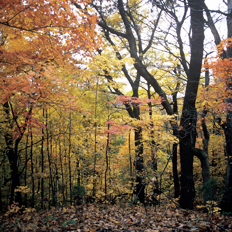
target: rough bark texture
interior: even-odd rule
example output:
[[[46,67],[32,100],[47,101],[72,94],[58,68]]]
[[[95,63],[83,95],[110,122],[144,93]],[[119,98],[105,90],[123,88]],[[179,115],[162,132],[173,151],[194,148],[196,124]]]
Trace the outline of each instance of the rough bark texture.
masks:
[[[204,30],[203,6],[204,0],[190,0],[188,1],[191,11],[191,25],[192,29],[191,48],[191,56],[190,65],[186,90],[185,94],[180,126],[181,126],[180,137],[180,146],[181,168],[181,193],[180,204],[182,208],[192,209],[195,194],[193,176],[193,147],[195,147],[197,112],[196,114],[195,104],[199,82],[202,64],[203,52]]]

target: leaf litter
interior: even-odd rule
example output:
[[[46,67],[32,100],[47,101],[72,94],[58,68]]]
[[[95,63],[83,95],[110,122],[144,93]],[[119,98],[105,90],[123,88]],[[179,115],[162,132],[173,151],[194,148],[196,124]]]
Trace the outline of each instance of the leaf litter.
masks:
[[[232,231],[232,217],[221,215],[215,215],[194,211],[179,209],[170,205],[159,207],[147,207],[136,205],[129,205],[85,204],[85,205],[56,208],[35,212],[30,212],[22,214],[16,214],[10,215],[6,214],[0,216],[0,232],[24,232],[28,231],[37,232],[58,232],[62,231],[69,232],[105,232],[109,231],[142,232],[181,231],[194,231],[198,232],[213,231]]]

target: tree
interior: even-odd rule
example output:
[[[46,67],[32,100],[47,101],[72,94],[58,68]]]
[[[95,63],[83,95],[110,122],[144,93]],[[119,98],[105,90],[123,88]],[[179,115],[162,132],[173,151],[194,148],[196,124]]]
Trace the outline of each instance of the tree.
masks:
[[[193,208],[194,191],[194,187],[192,171],[193,159],[193,150],[195,139],[196,114],[195,103],[201,70],[201,64],[203,53],[204,28],[203,9],[203,1],[194,2],[190,1],[188,2],[191,7],[191,26],[192,30],[191,45],[191,56],[189,69],[184,55],[183,44],[181,37],[181,28],[186,16],[188,7],[186,1],[183,2],[185,9],[181,21],[178,20],[177,16],[172,15],[176,21],[177,25],[176,29],[181,57],[180,56],[180,61],[188,77],[186,91],[184,101],[184,106],[180,125],[181,129],[180,133],[181,155],[181,165],[182,169],[181,186],[181,204],[183,208]],[[153,5],[161,9],[156,19],[152,24],[150,20],[149,28],[150,34],[147,36],[145,44],[142,38],[143,29],[146,29],[141,24],[145,18],[139,13],[138,8],[139,4],[133,1],[127,3],[127,4],[120,0],[116,1],[110,7],[111,13],[116,12],[121,21],[117,25],[111,24],[104,10],[104,5],[101,0],[99,5],[94,2],[92,4],[99,13],[100,19],[98,22],[99,26],[101,27],[106,38],[111,45],[116,46],[112,39],[110,39],[109,35],[114,36],[121,40],[129,53],[130,57],[134,59],[134,67],[137,73],[137,80],[142,77],[153,87],[155,91],[162,99],[161,103],[168,115],[173,115],[173,109],[168,99],[166,94],[157,80],[149,71],[144,61],[145,54],[153,46],[154,38],[161,13],[164,9],[168,9],[169,6],[153,0]],[[124,74],[131,84],[130,79],[124,69]],[[142,150],[137,150],[139,158]],[[117,52],[117,56],[120,60],[121,55]],[[151,16],[147,16],[146,20],[150,19]],[[119,26],[120,30],[116,27]]]
[[[232,169],[230,159],[231,155],[231,151],[232,145],[231,140],[232,128],[231,123],[232,113],[229,107],[227,110],[227,117],[226,122],[220,124],[224,131],[226,143],[225,154],[227,158],[227,167],[226,182],[225,193],[223,197],[221,205],[222,209],[222,211],[229,212],[231,211],[232,203]],[[222,59],[226,59],[225,62],[226,64],[228,59],[232,57],[232,50],[230,46],[228,46],[227,50],[224,49],[222,44],[221,37],[213,21],[211,14],[213,11],[209,10],[209,9],[205,4],[204,7],[208,19],[207,23],[209,27],[214,38],[215,45],[217,45],[218,52],[220,56]],[[220,14],[226,16],[227,28],[227,37],[228,39],[232,37],[232,18],[231,14],[232,6],[232,1],[228,0],[227,2],[222,1],[227,5],[227,13],[225,13],[221,11],[216,12]],[[227,87],[225,88],[229,90],[231,87],[231,81],[227,79],[226,83]],[[231,96],[227,96],[226,100],[227,104],[231,104]],[[227,65],[223,71],[225,72],[229,70]],[[220,67],[220,62],[218,57],[218,64]],[[218,76],[218,72],[215,72],[216,76]]]
[[[151,47],[160,16],[159,12],[157,16],[157,21],[154,20],[150,21],[141,15],[139,9],[142,6],[140,2],[136,1],[130,1],[126,5],[120,0],[114,3],[103,3],[103,1],[92,1],[92,5],[99,14],[99,19],[98,23],[101,28],[105,38],[110,46],[114,48],[115,55],[119,61],[123,59],[124,48],[120,48],[124,46],[128,50],[130,57],[134,59],[134,64],[135,70],[130,70],[123,64],[122,71],[123,75],[125,76],[132,90],[132,94],[131,97],[135,99],[139,97],[139,89],[141,81],[141,78],[145,73],[147,77],[153,78],[149,72],[143,67],[145,67],[142,63],[142,59]],[[137,186],[136,189],[136,194],[140,202],[144,203],[144,194],[145,182],[144,173],[143,154],[142,131],[142,127],[138,125],[134,131],[135,135],[136,155],[134,164],[137,172],[136,177]],[[125,99],[124,104],[129,115],[132,119],[140,120],[140,108],[136,101],[126,101]],[[144,29],[142,29],[142,23],[147,21],[149,25],[147,27],[150,36],[148,44],[142,39],[141,34]],[[156,83],[156,89],[160,92],[164,99],[168,99],[162,90],[157,81],[154,79]],[[109,82],[113,83],[114,79],[105,71],[105,77]],[[124,95],[118,88],[114,88],[113,90],[116,95]],[[105,11],[105,7],[106,5],[109,9],[110,14]],[[120,22],[115,21],[115,18],[121,17]],[[115,42],[121,39],[121,45]],[[136,47],[138,42],[138,48]]]
[[[196,106],[195,106],[201,71],[203,55],[204,28],[203,7],[203,1],[194,1],[190,0],[188,1],[191,11],[191,26],[192,30],[191,45],[191,56],[189,69],[187,77],[187,83],[184,100],[184,104],[183,106],[180,125],[181,129],[180,134],[180,145],[181,167],[181,194],[180,203],[183,208],[193,208],[193,202],[195,194],[194,188],[193,177],[193,155],[194,157],[193,148],[195,147],[196,135],[196,127],[197,117]]]
[[[179,138],[181,163],[181,192],[180,205],[184,208],[192,208],[195,194],[193,176],[193,157],[195,153],[196,127],[197,117],[196,104],[196,100],[200,77],[201,71],[201,65],[203,57],[204,26],[203,9],[204,1],[181,1],[183,2],[170,1],[166,2],[162,1],[152,1],[156,6],[163,10],[170,19],[170,26],[167,28],[168,32],[161,29],[165,35],[163,41],[161,38],[161,44],[167,51],[167,52],[176,57],[175,53],[172,50],[167,42],[168,35],[175,38],[177,44],[176,47],[179,51],[180,56],[178,57],[187,78],[187,83],[185,92],[181,118],[179,128],[179,132],[174,126],[174,132]],[[186,35],[189,37],[190,51],[190,61],[186,56],[187,50],[183,38],[182,33],[184,29],[190,32]],[[187,14],[190,7],[190,28],[185,28],[184,26],[187,19]],[[178,10],[180,6],[183,8],[181,16]],[[169,32],[174,28],[174,34]]]
[[[221,58],[222,53],[227,53],[231,48],[231,38],[230,38],[223,41],[217,46],[218,54],[215,61],[214,58],[209,59],[206,68],[212,70],[214,78],[215,83],[210,86],[209,92],[212,96],[212,92],[215,91],[217,92],[217,96],[214,92],[214,97],[217,98],[220,93],[220,99],[221,100],[217,99],[216,105],[213,109],[213,105],[209,104],[209,106],[214,115],[215,119],[224,131],[226,143],[225,150],[226,162],[227,166],[226,171],[225,192],[221,204],[221,210],[227,212],[231,212],[231,169],[231,165],[230,142],[231,138],[230,123],[230,118],[231,104],[230,100],[231,96],[231,77],[230,73],[231,65],[231,58]],[[227,48],[227,51],[224,49]]]

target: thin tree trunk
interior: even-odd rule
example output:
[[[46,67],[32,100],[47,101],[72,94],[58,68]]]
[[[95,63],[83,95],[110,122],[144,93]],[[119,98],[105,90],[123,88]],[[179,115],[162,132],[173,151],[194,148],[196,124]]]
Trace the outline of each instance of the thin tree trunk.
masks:
[[[135,127],[135,143],[136,151],[135,149],[136,155],[135,160],[136,178],[136,198],[141,202],[139,203],[144,203],[145,194],[144,192],[145,186],[144,169],[143,156],[143,152],[142,133],[142,129],[141,127],[137,127],[136,129]]]
[[[150,139],[151,139],[150,143],[151,153],[152,167],[154,175],[153,182],[154,186],[153,187],[153,194],[154,194],[158,193],[159,189],[158,183],[157,172],[157,156],[156,152],[157,152],[155,139],[154,138],[154,126],[152,120],[152,105],[150,101],[148,104],[149,108],[150,126]],[[148,84],[147,82],[148,89],[147,91],[148,95],[148,99],[151,99],[150,86],[149,82]]]
[[[131,130],[129,130],[128,142],[129,156],[129,163],[130,177],[131,185],[131,189],[132,191],[134,187],[133,178],[133,166],[132,161],[131,146]],[[133,198],[133,193],[132,196]]]
[[[40,191],[41,185],[40,187],[41,182],[41,178],[38,178],[37,181],[37,189],[36,194],[38,195]],[[36,169],[35,167],[36,171],[34,172],[38,173],[39,171],[39,159],[40,158],[36,157],[36,164],[35,165]]]
[[[66,204],[66,201],[64,189],[65,188],[64,179],[63,163],[61,151],[63,150],[61,150],[61,146],[60,135],[58,140],[59,142],[59,155],[60,161],[61,177],[61,189],[63,200],[63,204]]]
[[[95,126],[94,131],[94,161],[93,178],[93,184],[92,197],[95,198],[96,188],[96,169],[97,153],[97,121],[96,123],[97,115],[97,105],[98,89],[98,79],[97,81],[96,88],[95,99],[94,116],[95,121],[94,124],[94,128]]]
[[[32,189],[31,203],[31,207],[34,208],[35,191],[34,175],[34,170],[33,155],[33,135],[31,132],[31,138],[30,136],[31,142],[30,156],[31,162],[31,173]]]
[[[43,176],[44,170],[44,133],[45,133],[43,128],[42,126],[42,131],[41,146],[41,171],[42,175],[41,182],[41,209],[45,208],[44,207],[44,203],[43,205],[44,199],[44,180]],[[45,116],[45,111],[43,108],[43,120]]]
[[[55,200],[55,195],[54,186],[52,172],[51,160],[49,148],[50,142],[49,144],[49,139],[48,124],[48,113],[46,109],[46,128],[47,144],[47,154],[48,158],[49,172],[50,180],[49,193],[52,193],[52,204],[54,207],[56,203]],[[49,208],[51,204],[50,201],[50,196],[49,198]],[[50,187],[51,189],[52,192],[50,192]]]
[[[81,179],[80,166],[80,160],[78,157],[77,162],[77,181],[79,187],[81,183]]]
[[[107,200],[107,174],[109,167],[109,165],[108,158],[109,160],[108,155],[109,151],[110,147],[109,149],[110,136],[109,132],[110,126],[109,122],[107,128],[108,129],[107,138],[106,148],[105,157],[106,161],[105,176],[105,204]],[[109,111],[108,113],[108,122],[109,120]]]
[[[68,158],[69,174],[69,181],[70,197],[70,203],[72,206],[72,177],[71,162],[71,125],[72,127],[71,120],[71,112],[69,115],[69,145]]]
[[[177,158],[178,147],[178,143],[174,143],[172,147],[172,167],[174,183],[174,198],[178,198],[180,194],[180,188],[178,172],[177,165],[178,165]],[[174,91],[172,95],[173,101],[173,113],[176,115],[178,115],[178,108],[177,95],[179,91],[180,85],[180,67],[178,64],[174,71],[177,78],[177,83]],[[178,136],[178,132],[176,128],[173,128],[173,134],[174,136]],[[175,116],[176,121],[177,120],[177,116]]]
[[[27,134],[26,138],[26,142],[25,146],[26,146],[25,155],[25,159],[27,162],[28,156],[28,147],[27,149],[28,143],[28,139],[29,135]],[[27,186],[27,165],[25,166],[24,177],[24,185]],[[24,196],[24,206],[27,207],[27,193],[25,193]]]
[[[172,167],[174,183],[174,198],[178,198],[180,194],[180,188],[178,172],[177,165],[178,165],[177,158],[178,143],[174,143],[172,149]]]
[[[67,163],[68,165],[67,156],[66,142],[66,138],[67,137],[63,136],[64,152],[64,175],[65,189],[65,193],[66,201],[68,201],[68,170]]]

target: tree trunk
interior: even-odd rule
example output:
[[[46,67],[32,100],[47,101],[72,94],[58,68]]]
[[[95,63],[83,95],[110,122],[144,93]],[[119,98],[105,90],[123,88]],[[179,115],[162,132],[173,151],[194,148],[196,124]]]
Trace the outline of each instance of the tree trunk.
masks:
[[[141,127],[137,127],[135,130],[135,139],[136,155],[134,165],[135,165],[136,173],[136,198],[142,203],[144,203],[144,195],[145,183],[144,172],[143,153],[142,133],[142,129]]]
[[[98,99],[97,100],[98,96],[98,81],[97,79],[96,88],[95,96],[94,113],[94,160],[93,177],[93,182],[92,197],[95,198],[96,190],[96,170],[97,154],[97,121],[96,123],[97,117],[97,105],[98,107],[97,103]]]
[[[11,172],[11,189],[10,204],[14,203],[12,202],[14,201],[19,203],[20,206],[22,203],[22,201],[21,192],[16,192],[16,195],[15,192],[15,188],[16,190],[17,186],[20,186],[20,182],[18,168],[18,145],[21,139],[21,137],[17,138],[14,142],[14,140],[12,136],[9,132],[6,132],[5,136],[4,134],[6,146],[6,153],[10,164]],[[12,124],[10,116],[10,107],[8,102],[7,102],[3,104],[4,111],[6,114],[7,122],[10,130],[11,128],[12,130]]]
[[[109,133],[110,125],[108,122],[107,131],[108,129],[107,138],[106,146],[105,157],[106,166],[105,169],[105,204],[107,200],[107,175],[109,167],[109,161],[108,163],[109,158],[110,144],[110,135]],[[110,120],[109,115],[109,111],[108,114],[108,121]]]
[[[31,132],[31,148],[30,152],[31,164],[31,173],[32,189],[31,203],[31,207],[34,208],[35,193],[35,189],[34,174],[34,170],[33,155],[33,136]]]
[[[151,140],[149,145],[151,149],[151,154],[152,166],[154,178],[153,179],[153,193],[154,195],[159,192],[158,180],[157,175],[157,149],[156,147],[157,145],[155,141],[154,134],[154,126],[152,120],[153,113],[152,110],[152,106],[151,102],[148,103],[149,109],[149,113],[150,121],[150,140]],[[148,99],[151,99],[150,85],[151,84],[147,83],[148,89],[147,91],[148,95]]]
[[[210,166],[209,161],[208,146],[209,140],[210,138],[205,119],[208,112],[207,105],[205,105],[203,110],[202,111],[201,115],[201,119],[200,119],[204,137],[203,142],[203,150],[197,149],[193,149],[195,150],[195,154],[194,155],[200,159],[202,171],[203,185],[203,191],[204,205],[206,205],[206,203],[209,199],[210,200],[208,192],[208,188],[207,184],[209,183],[210,179]],[[209,84],[210,79],[209,74],[209,70],[206,70],[205,73],[205,88],[207,88]],[[208,213],[208,209],[205,207],[204,211]]]
[[[25,147],[26,147],[25,154],[25,159],[27,162],[28,156],[28,147],[27,149],[28,143],[28,139],[29,135],[27,134],[26,138],[26,142]],[[27,186],[27,165],[25,166],[24,177],[24,185]],[[26,192],[24,195],[24,203],[23,203],[26,208],[27,206],[27,196],[28,196]]]
[[[191,135],[188,131],[187,135],[183,136],[180,140],[180,148],[181,168],[181,193],[180,204],[182,208],[187,209],[193,209],[193,203],[195,195],[194,183],[193,176],[193,155],[191,147],[192,146],[191,142],[192,138],[191,139],[192,132]]]
[[[200,151],[195,154],[200,160],[201,162],[202,171],[203,185],[203,189],[206,190],[208,190],[204,188],[207,188],[206,185],[210,180],[210,168],[209,161],[208,148],[209,138],[210,138],[205,119],[206,116],[208,111],[206,107],[205,106],[203,112],[202,110],[201,119],[201,123],[204,136],[203,143],[203,150],[198,149],[194,149]],[[207,201],[210,200],[208,196],[207,191],[204,191],[204,203],[206,204]],[[207,210],[206,208],[205,210]]]
[[[129,166],[130,176],[131,186],[131,190],[133,190],[134,183],[132,182],[134,181],[133,176],[133,166],[132,162],[131,147],[131,128],[129,131],[128,140],[129,160]],[[133,193],[132,196],[133,198]]]
[[[43,175],[44,171],[44,130],[42,126],[42,131],[41,146],[41,172]],[[44,207],[44,203],[43,205],[44,201],[44,179],[42,175],[41,182],[41,209],[45,208]],[[43,108],[43,119],[45,116],[45,111]]]
[[[188,78],[183,107],[180,126],[181,127],[180,134],[180,147],[181,169],[181,193],[180,204],[182,208],[193,209],[193,204],[195,193],[193,175],[193,148],[195,147],[196,131],[197,111],[196,113],[195,105],[197,93],[201,71],[203,54],[204,29],[203,6],[204,0],[189,0],[188,2],[191,9],[191,25],[192,29],[191,48],[191,53],[190,68],[187,76]]]
[[[69,175],[69,181],[70,197],[70,202],[72,206],[72,177],[71,162],[71,144],[72,146],[71,141],[71,125],[72,127],[71,121],[72,123],[71,118],[71,113],[69,113],[69,146],[68,155],[68,159]]]
[[[51,205],[51,202],[54,207],[56,204],[54,185],[52,172],[52,168],[51,164],[52,165],[50,153],[49,148],[49,140],[48,123],[48,113],[46,109],[46,128],[47,144],[47,153],[49,169],[49,177],[50,177],[49,179],[50,183],[49,192],[50,194],[50,188],[51,186],[52,194],[52,202],[51,201],[50,203],[50,196],[49,199],[49,208]]]
[[[63,162],[62,157],[62,151],[61,146],[60,135],[58,140],[59,144],[59,155],[60,163],[61,179],[61,189],[63,201],[63,205],[66,205],[66,201],[64,189],[65,189],[64,178]]]
[[[180,187],[178,173],[177,164],[177,155],[178,143],[174,143],[173,145],[172,154],[172,167],[174,183],[174,198],[178,198],[180,194]],[[178,65],[178,70],[175,71],[177,78],[178,76],[178,80],[174,93],[172,94],[173,100],[173,110],[174,114],[178,115],[178,108],[177,95],[179,90],[180,84],[179,78],[180,74],[179,72],[180,67]],[[173,134],[174,136],[178,136],[178,130],[175,128],[173,128]],[[177,120],[177,116],[175,116],[176,121]]]

